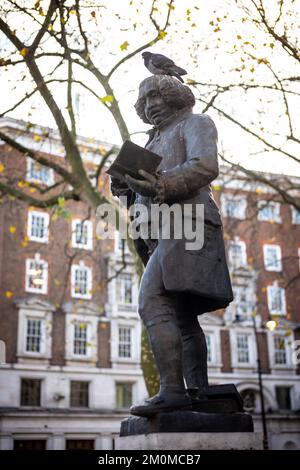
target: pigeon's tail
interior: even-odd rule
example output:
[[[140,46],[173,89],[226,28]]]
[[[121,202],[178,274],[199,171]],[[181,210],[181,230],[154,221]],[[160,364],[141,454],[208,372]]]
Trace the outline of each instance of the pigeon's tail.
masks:
[[[184,83],[184,81],[181,76],[177,73],[173,71],[171,75],[173,75],[175,77],[183,83]]]
[[[180,75],[186,75],[187,73],[187,71],[186,70],[175,65],[172,68],[173,71]]]

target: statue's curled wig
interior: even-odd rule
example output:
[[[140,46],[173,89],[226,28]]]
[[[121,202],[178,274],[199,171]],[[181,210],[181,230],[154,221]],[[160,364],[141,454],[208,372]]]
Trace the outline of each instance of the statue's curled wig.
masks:
[[[135,108],[138,115],[145,123],[150,123],[145,114],[145,97],[147,88],[154,86],[158,88],[163,99],[168,105],[178,110],[187,107],[192,107],[195,103],[195,98],[193,93],[189,87],[183,84],[178,80],[168,75],[154,75],[147,78],[141,82],[139,89],[139,94],[138,99],[135,105]]]

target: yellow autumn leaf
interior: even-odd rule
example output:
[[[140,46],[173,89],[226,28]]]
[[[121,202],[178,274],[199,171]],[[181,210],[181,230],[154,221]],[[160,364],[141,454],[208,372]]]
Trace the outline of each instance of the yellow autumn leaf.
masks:
[[[30,193],[33,193],[37,190],[34,188],[30,188],[29,192],[30,190]]]
[[[28,246],[28,242],[26,241],[22,241],[21,243],[22,247],[26,248]]]
[[[8,298],[8,299],[12,297],[13,296],[13,292],[9,291],[6,291],[5,294],[6,298]]]
[[[2,173],[4,171],[5,167],[1,162],[0,164],[0,173]]]
[[[167,32],[165,31],[159,31],[159,35],[158,36],[160,40],[164,38],[167,34]]]
[[[221,185],[216,184],[212,186],[215,191],[221,191],[222,188]]]
[[[127,50],[128,46],[129,46],[129,42],[127,40],[123,42],[120,46],[121,51],[126,50]]]
[[[27,55],[28,51],[28,49],[27,48],[23,48],[19,51],[20,55],[22,55],[24,57]]]
[[[10,226],[9,228],[9,232],[13,234],[15,233],[16,229],[16,227],[14,226]]]
[[[18,187],[23,188],[25,185],[24,181],[20,181],[17,183]]]
[[[34,140],[35,142],[39,142],[41,139],[39,135],[34,135]]]
[[[111,95],[107,95],[101,98],[100,99],[101,102],[104,103],[112,103],[114,101],[114,97]]]
[[[72,9],[72,11],[71,9],[69,13],[72,14],[76,14],[76,10]]]

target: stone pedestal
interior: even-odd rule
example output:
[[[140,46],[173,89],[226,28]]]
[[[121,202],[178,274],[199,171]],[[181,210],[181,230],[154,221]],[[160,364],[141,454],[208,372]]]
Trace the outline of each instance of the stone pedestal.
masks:
[[[172,450],[181,451],[186,450],[194,451],[213,450],[262,450],[262,434],[251,432],[230,432],[220,433],[206,432],[200,433],[195,432],[181,433],[172,432],[168,433],[155,433],[144,435],[117,437],[115,441],[115,450]]]
[[[124,420],[121,423],[120,437],[138,435],[165,433],[236,433],[253,432],[253,421],[251,415],[244,413],[207,413],[191,411],[174,411],[166,413],[160,413],[151,418],[135,417],[131,417]]]

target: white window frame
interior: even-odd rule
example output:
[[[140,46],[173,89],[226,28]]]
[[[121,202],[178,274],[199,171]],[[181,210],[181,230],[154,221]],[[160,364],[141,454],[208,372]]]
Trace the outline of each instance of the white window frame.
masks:
[[[24,349],[26,353],[41,355],[44,353],[45,343],[45,323],[44,319],[39,318],[32,316],[27,316],[26,320],[25,335],[25,340]],[[29,336],[28,334],[28,330],[29,322],[39,322],[40,324],[40,334],[39,339],[40,337],[39,345],[40,343],[40,350],[38,351],[27,350],[27,341]],[[35,337],[39,337],[36,334]]]
[[[17,348],[18,362],[26,361],[26,358],[49,359],[51,358],[52,340],[52,320],[54,307],[50,304],[39,301],[41,300],[30,299],[29,303],[23,302],[19,305],[18,320],[18,337]],[[41,335],[41,348],[40,352],[34,351],[26,351],[27,331],[27,320],[29,319],[41,320],[42,324]]]
[[[72,219],[72,247],[77,248],[89,250],[93,250],[93,224],[91,220]],[[82,223],[84,227],[87,227],[87,243],[83,243],[77,242],[76,238],[76,234],[77,226]]]
[[[132,342],[134,334],[134,331],[132,326],[128,325],[119,325],[118,328],[118,355],[119,359],[131,359],[132,357],[133,346]],[[129,341],[125,341],[121,342],[120,337],[120,331],[121,329],[129,331]],[[120,354],[120,346],[123,344],[123,346],[125,346],[129,345],[130,354],[129,356],[125,356]]]
[[[92,310],[84,309],[84,313],[67,313],[66,316],[66,328],[65,332],[66,338],[66,347],[65,352],[67,361],[75,361],[81,363],[88,363],[85,365],[95,367],[98,361],[98,324],[99,318]],[[75,324],[87,324],[87,337],[86,354],[74,354]],[[69,311],[73,312],[73,308]]]
[[[117,276],[116,281],[116,300],[118,307],[130,307],[134,306],[135,302],[134,293],[134,275],[131,273],[122,273]],[[124,278],[126,277],[130,277],[131,279],[131,302],[125,302],[125,289]],[[118,296],[119,292],[121,294],[121,298],[119,300]]]
[[[271,201],[262,200],[258,201],[258,212],[257,217],[259,221],[263,221],[281,223],[281,218],[280,213],[281,205],[279,202]],[[266,209],[272,206],[274,209],[274,218],[269,217],[264,214],[263,210]]]
[[[264,262],[265,270],[270,271],[274,271],[278,272],[282,271],[282,258],[281,247],[280,245],[270,244],[264,244],[263,246],[263,250]],[[276,257],[277,261],[276,264],[271,265],[268,261],[268,249],[272,249],[276,251]]]
[[[28,210],[27,229],[27,234],[30,241],[33,241],[43,243],[48,243],[49,239],[49,214],[45,212],[38,211],[34,211],[30,210],[29,212]],[[44,219],[44,236],[42,237],[38,237],[34,235],[31,234],[31,230],[33,221],[33,217]]]
[[[228,254],[229,262],[230,266],[234,269],[247,266],[247,258],[246,243],[243,241],[237,239],[235,240],[231,240],[229,241]],[[232,254],[232,250],[234,245],[239,246],[241,249],[241,263],[237,265]]]
[[[268,307],[270,314],[275,315],[282,315],[282,316],[286,315],[286,306],[285,289],[281,287],[276,283],[273,284],[268,286],[267,287],[267,293]],[[273,293],[276,289],[280,290],[282,309],[281,311],[280,311],[276,309],[276,310],[272,308],[272,297]]]
[[[269,356],[270,365],[272,369],[295,369],[297,366],[293,364],[292,358],[293,350],[290,344],[288,344],[294,340],[293,334],[287,337],[285,331],[281,329],[276,330],[272,332],[267,330],[267,336]],[[286,364],[279,364],[275,362],[275,336],[282,336],[285,342],[286,360]]]
[[[235,315],[239,315],[241,321],[245,320],[249,320],[251,314],[253,310],[253,299],[252,294],[248,287],[245,283],[241,284],[233,283],[232,286],[234,295],[234,299],[232,305]],[[237,291],[240,289],[244,291],[246,295],[245,306],[247,310],[246,313],[242,312],[241,309],[242,303]]]
[[[229,193],[225,193],[221,194],[221,206],[222,214],[224,217],[228,217],[242,220],[246,218],[247,200],[245,196],[236,195]],[[227,209],[227,205],[229,201],[233,201],[234,202],[239,203],[239,207],[238,207],[235,215],[229,215]]]
[[[71,267],[71,295],[73,298],[86,299],[91,299],[92,297],[92,286],[93,282],[92,277],[92,267],[86,266],[83,261],[80,261],[79,264],[73,264]],[[76,287],[75,283],[76,279],[76,271],[78,270],[85,270],[87,273],[87,290],[86,294],[83,294],[79,292],[76,292]]]
[[[219,329],[217,330],[213,330],[209,329],[207,330],[203,328],[205,334],[206,342],[208,337],[210,338],[210,346],[211,358],[210,362],[207,358],[208,366],[211,367],[217,367],[221,366],[221,353],[219,347],[220,343],[219,334]],[[207,344],[207,349],[208,347],[208,341]]]
[[[32,258],[26,259],[25,285],[25,291],[27,292],[41,294],[47,294],[48,290],[48,262],[44,260],[42,260],[39,254],[40,253],[36,253],[35,258]],[[32,273],[30,273],[31,268],[30,266],[32,262],[39,264],[42,266],[42,274],[41,278],[43,282],[41,285],[41,288],[35,288],[37,287],[30,286],[29,280],[32,275]]]
[[[72,347],[72,356],[73,358],[84,359],[90,358],[92,353],[91,340],[92,335],[91,330],[91,324],[87,321],[77,321],[77,320],[73,322],[72,329],[72,338],[73,342]],[[86,350],[85,354],[77,353],[74,351],[75,347],[75,336],[76,326],[82,327],[80,326],[83,325],[86,327]]]
[[[118,367],[118,364],[126,363],[129,364],[134,364],[134,367],[140,363],[141,349],[140,341],[141,333],[141,323],[139,319],[127,318],[129,319],[116,319],[111,320],[111,362],[113,367]],[[131,357],[119,357],[119,328],[131,328]]]
[[[292,224],[299,225],[300,223],[300,211],[298,211],[295,207],[291,207],[292,213]]]
[[[39,165],[43,168],[43,165],[41,165],[37,162],[29,157],[27,157],[27,166],[26,177],[26,181],[40,184],[44,184],[46,186],[50,186],[54,184],[54,172],[52,168],[46,167],[48,172],[48,178],[45,182],[40,178],[35,178],[31,176],[32,166],[33,164]]]
[[[253,369],[256,365],[256,348],[254,332],[246,328],[233,328],[230,332],[231,356],[232,367],[239,369]],[[237,337],[237,336],[241,335],[248,335],[249,358],[249,362],[245,363],[238,362],[238,358]]]

